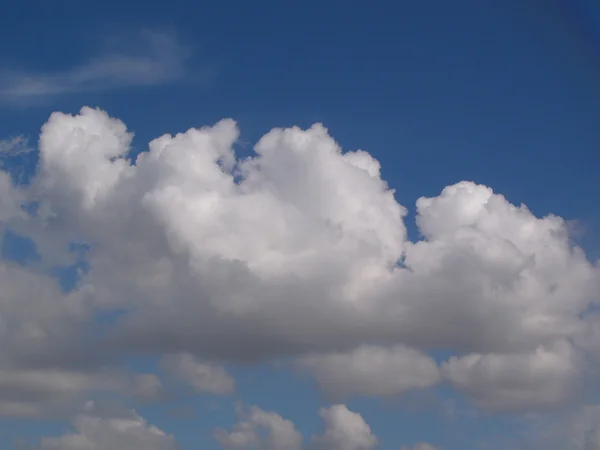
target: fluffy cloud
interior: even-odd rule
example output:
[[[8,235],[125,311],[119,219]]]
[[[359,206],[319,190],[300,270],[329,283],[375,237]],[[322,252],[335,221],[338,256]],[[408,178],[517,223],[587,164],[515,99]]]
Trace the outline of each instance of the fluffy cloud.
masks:
[[[246,408],[242,405],[237,405],[236,411],[241,420],[229,431],[222,429],[215,430],[214,437],[223,447],[235,449],[293,450],[302,450],[302,436],[296,429],[294,424],[290,421],[273,412],[267,412],[255,406]]]
[[[248,407],[238,404],[235,409],[241,420],[229,431],[222,429],[218,429],[213,432],[214,437],[224,448],[239,449],[278,450],[299,450],[305,448],[316,450],[371,450],[377,446],[379,441],[361,415],[348,409],[346,405],[336,404],[326,408],[321,408],[318,412],[323,421],[324,428],[321,434],[312,436],[309,446],[303,447],[303,439],[292,422],[273,412],[267,412],[255,406]],[[425,443],[418,443],[411,447],[402,446],[400,450],[436,450],[435,446]]]
[[[187,354],[166,355],[162,361],[162,368],[180,380],[190,385],[198,393],[204,392],[216,394],[225,394],[232,393],[235,388],[235,381],[223,367],[212,363],[199,362],[193,355]]]
[[[276,413],[264,411],[257,407],[245,407],[238,405],[236,410],[241,419],[230,431],[219,429],[214,432],[214,438],[226,448],[239,449],[296,450],[302,449],[302,437],[292,422],[283,418]],[[321,435],[313,436],[311,440],[311,448],[317,449],[340,450],[370,450],[376,445],[378,441],[360,414],[350,411],[345,405],[340,404],[320,409],[319,414],[324,422],[325,429]]]
[[[315,449],[342,450],[369,450],[377,446],[378,440],[371,431],[369,426],[360,414],[351,411],[344,405],[338,404],[327,408],[322,408],[319,413],[325,423],[325,429],[322,435],[314,436],[312,440]]]
[[[529,354],[512,354],[508,355],[486,354],[488,355],[472,354],[458,358],[454,357],[443,365],[443,373],[452,384],[469,394],[479,406],[497,410],[530,410],[536,408],[545,408],[562,404],[570,400],[576,388],[580,386],[578,361],[571,346],[565,342],[559,342],[552,348],[539,348]]]
[[[585,369],[587,348],[571,342],[593,326],[584,313],[597,298],[600,272],[570,240],[565,222],[557,216],[535,217],[525,206],[516,207],[487,187],[465,181],[445,188],[438,197],[418,199],[416,222],[424,239],[408,242],[404,222],[405,211],[380,175],[380,164],[365,151],[343,153],[324,127],[273,129],[257,143],[255,157],[239,161],[233,151],[239,132],[233,120],[175,135],[160,136],[132,162],[129,158],[132,135],[122,122],[97,109],[83,108],[77,116],[55,112],[41,130],[39,171],[28,187],[16,188],[5,173],[0,174],[0,219],[4,228],[16,230],[34,240],[42,260],[35,269],[2,265],[3,289],[0,299],[1,371],[46,370],[98,374],[127,354],[189,355],[172,362],[176,374],[201,391],[229,391],[234,384],[218,366],[224,362],[244,362],[286,357],[312,373],[325,390],[342,395],[392,395],[435,383],[439,376],[434,363],[422,351],[445,349],[459,355],[442,366],[445,377],[482,407],[507,410],[526,410],[562,404]],[[78,262],[86,267],[74,289],[64,294],[55,279],[40,270]],[[36,213],[25,217],[20,205],[26,202],[37,205]],[[7,393],[6,409],[20,409]],[[83,251],[73,253],[74,242]],[[112,319],[97,321],[98,314]]]
[[[73,422],[75,432],[58,437],[46,437],[41,439],[40,446],[41,450],[112,450],[116,449],[131,450],[176,450],[178,447],[173,436],[166,433],[158,428],[148,424],[145,420],[133,411],[122,417],[103,417],[87,413],[78,415]]]
[[[354,395],[375,396],[388,396],[400,394],[410,389],[423,388],[436,384],[440,378],[436,363],[429,357],[418,351],[401,346],[396,346],[390,349],[374,346],[364,345],[348,353],[312,355],[301,358],[298,363],[299,367],[312,373],[323,390],[336,398]]]

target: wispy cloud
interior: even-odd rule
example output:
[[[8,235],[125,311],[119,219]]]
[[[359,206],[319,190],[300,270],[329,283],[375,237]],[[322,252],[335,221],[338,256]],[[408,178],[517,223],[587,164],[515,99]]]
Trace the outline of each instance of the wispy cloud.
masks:
[[[17,156],[29,153],[33,150],[29,145],[28,137],[22,136],[15,136],[15,137],[0,140],[0,158],[4,156],[4,157]]]
[[[33,175],[32,165],[35,165],[36,157],[35,152],[35,148],[31,146],[27,137],[22,135],[13,137],[6,139],[0,139],[0,169],[11,175],[13,183],[20,184],[27,182],[28,178]]]
[[[61,71],[39,73],[26,70],[0,70],[0,102],[12,104],[26,104],[35,103],[50,97],[64,94],[106,91],[125,88],[161,85],[181,80],[186,72],[186,63],[191,54],[191,48],[182,45],[174,34],[145,31],[131,39],[112,39],[110,49],[84,62]]]

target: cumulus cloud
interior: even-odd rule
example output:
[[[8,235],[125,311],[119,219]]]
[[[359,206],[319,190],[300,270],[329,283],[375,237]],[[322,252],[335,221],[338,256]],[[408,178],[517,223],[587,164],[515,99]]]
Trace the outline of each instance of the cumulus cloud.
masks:
[[[0,212],[3,228],[14,229],[34,240],[45,267],[82,263],[85,267],[75,288],[65,294],[52,276],[24,267],[1,266],[0,325],[2,370],[57,370],[96,373],[128,354],[183,355],[170,360],[176,374],[201,391],[229,391],[233,385],[219,368],[223,362],[250,362],[285,357],[314,375],[324,390],[343,395],[393,395],[434,384],[439,378],[438,369],[425,353],[433,349],[446,349],[457,355],[442,365],[443,376],[482,407],[506,410],[526,410],[557,406],[567,399],[586,367],[588,349],[576,340],[592,327],[593,318],[585,313],[597,298],[600,272],[570,240],[565,220],[555,216],[537,218],[525,206],[515,206],[486,186],[464,181],[443,189],[439,196],[418,199],[416,220],[423,239],[408,242],[404,220],[407,211],[381,176],[379,163],[364,150],[343,152],[323,126],[271,130],[257,143],[253,158],[237,159],[233,149],[240,132],[232,119],[180,134],[159,136],[133,161],[128,158],[132,134],[122,122],[97,109],[84,107],[77,115],[54,113],[43,127],[39,142],[40,160],[37,174],[28,186],[16,188],[5,173],[0,174]],[[24,217],[23,201],[37,204],[36,213]],[[72,252],[74,242],[86,251]],[[113,319],[97,321],[98,314]]]
[[[178,354],[174,355],[168,355],[163,358],[161,364],[164,370],[180,380],[188,384],[198,393],[228,394],[233,392],[235,388],[235,382],[232,376],[223,367],[216,364],[199,361],[192,355],[188,354]]]
[[[0,262],[0,284],[3,288],[0,292],[0,339],[2,343],[0,354],[0,415],[21,416],[37,416],[56,409],[62,409],[77,402],[84,393],[91,391],[114,391],[127,396],[150,395],[150,390],[156,390],[156,377],[151,374],[139,374],[134,376],[110,365],[108,354],[94,344],[93,331],[89,324],[93,287],[85,284],[65,294],[54,278],[7,262]]]
[[[313,436],[312,441],[315,449],[330,450],[369,450],[377,446],[378,440],[360,414],[351,411],[344,405],[338,404],[327,408],[323,408],[318,412],[325,424],[325,429],[322,435]]]
[[[0,413],[12,415],[27,415],[40,413],[44,405],[64,402],[83,390],[96,388],[100,389],[117,386],[118,382],[113,375],[89,369],[98,368],[95,362],[87,361],[86,351],[78,344],[83,344],[84,338],[79,343],[69,340],[83,322],[86,315],[86,301],[89,291],[84,287],[67,295],[63,294],[56,282],[49,277],[33,273],[23,268],[3,262],[0,266],[0,284],[4,287],[0,293],[0,339],[3,343],[0,355]]]
[[[488,409],[503,410],[529,410],[560,405],[571,400],[574,393],[581,384],[577,357],[569,343],[559,342],[552,348],[539,348],[529,354],[513,354],[507,355],[489,354],[485,355],[473,354],[461,357],[454,357],[444,364],[442,370],[447,379],[454,385],[471,396],[478,405]]]
[[[166,433],[157,427],[150,425],[133,410],[127,415],[120,417],[104,417],[88,413],[79,414],[73,421],[74,432],[57,437],[45,437],[40,440],[40,450],[113,450],[117,449],[138,450],[175,450],[179,448],[173,436]]]
[[[348,353],[340,353],[311,355],[301,358],[298,362],[299,367],[312,373],[323,390],[334,397],[343,397],[355,395],[370,396],[388,396],[401,394],[409,389],[425,388],[436,384],[440,378],[436,363],[428,356],[418,351],[402,346],[397,346],[390,348],[364,345]]]
[[[217,429],[212,435],[223,447],[235,449],[293,450],[302,450],[303,439],[293,423],[273,412],[267,412],[257,407],[246,407],[237,404],[236,411],[241,420],[229,431],[222,429]],[[344,405],[339,404],[326,408],[321,408],[318,413],[324,422],[323,434],[312,436],[310,448],[316,449],[339,450],[369,450],[375,447],[378,441],[360,414],[351,411]]]
[[[247,407],[236,405],[236,413],[241,418],[239,422],[232,427],[231,431],[220,429],[215,430],[213,436],[223,447],[235,449],[293,450],[302,450],[302,437],[292,422],[273,412],[267,412],[255,406]]]
[[[62,94],[89,92],[99,92],[130,87],[155,86],[180,80],[185,75],[186,61],[190,55],[190,49],[182,45],[173,34],[148,31],[147,30],[137,35],[123,36],[123,40],[110,42],[106,51],[79,64],[61,71],[49,72],[34,72],[26,70],[0,70],[0,102],[11,104],[27,104]],[[196,74],[199,78],[209,76],[209,70]]]

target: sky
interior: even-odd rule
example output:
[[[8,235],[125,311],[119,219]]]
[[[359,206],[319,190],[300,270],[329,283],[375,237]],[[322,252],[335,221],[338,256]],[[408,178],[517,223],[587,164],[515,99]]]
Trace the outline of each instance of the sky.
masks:
[[[371,2],[174,2],[66,2],[63,10],[48,2],[15,1],[3,9],[0,49],[0,448],[23,450],[388,450],[600,450],[600,314],[600,181],[600,8],[595,0]]]

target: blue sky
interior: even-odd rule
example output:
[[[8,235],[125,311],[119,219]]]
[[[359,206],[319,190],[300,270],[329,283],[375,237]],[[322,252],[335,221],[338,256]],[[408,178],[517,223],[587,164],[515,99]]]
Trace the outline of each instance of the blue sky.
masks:
[[[75,205],[82,186],[102,170],[64,151],[66,135],[48,131],[46,164],[35,179],[40,129],[54,111],[77,115],[83,105],[102,109],[135,133],[128,156],[146,152],[151,139],[232,118],[241,132],[234,144],[237,157],[253,156],[253,145],[273,128],[299,126],[302,130],[321,122],[344,151],[364,150],[381,164],[381,176],[395,191],[395,200],[409,210],[404,220],[410,241],[448,239],[437,232],[460,213],[463,199],[427,214],[423,209],[420,231],[415,224],[416,199],[438,197],[445,187],[463,181],[488,186],[515,206],[525,204],[538,219],[551,213],[565,219],[571,241],[582,247],[588,257],[585,275],[576,275],[572,255],[546,270],[561,284],[600,286],[594,263],[600,256],[599,182],[600,106],[600,8],[593,0],[380,2],[361,6],[339,1],[289,3],[269,1],[258,2],[168,3],[70,2],[64,9],[41,2],[13,2],[4,9],[4,25],[0,30],[0,138],[4,170],[25,183],[0,196],[44,202],[59,213],[57,224],[39,228],[34,216],[27,222],[0,214],[5,262],[37,275],[57,273],[56,266],[69,266],[61,281],[78,289],[76,267],[92,268],[80,277],[95,286],[98,304],[105,305],[136,292],[137,275],[124,275],[123,288],[109,277],[103,258],[123,258],[123,265],[147,256],[159,259],[162,243],[140,255],[115,253],[126,231],[153,239],[164,235],[184,248],[203,245],[195,234],[193,209],[177,223],[179,203],[160,204],[163,228],[146,228],[134,218],[121,220],[129,206],[135,212],[141,198],[122,192],[113,212]],[[576,394],[515,409],[486,405],[467,384],[488,376],[502,385],[503,373],[466,376],[466,385],[450,375],[422,389],[405,389],[392,395],[366,395],[330,399],[316,370],[312,378],[288,365],[273,367],[273,360],[301,357],[290,342],[312,330],[310,323],[294,339],[283,337],[280,351],[249,365],[235,357],[218,355],[194,333],[160,344],[160,336],[140,350],[134,345],[115,357],[113,368],[159,375],[165,391],[160,399],[145,403],[120,392],[115,401],[121,410],[133,408],[150,423],[172,434],[184,450],[221,448],[211,434],[215,428],[231,428],[237,420],[233,406],[238,402],[272,411],[293,422],[307,443],[325,426],[316,411],[339,402],[361,415],[384,450],[426,442],[438,449],[544,448],[549,431],[543,425],[560,421],[562,433],[554,442],[567,442],[578,427],[570,425],[580,413]],[[235,392],[198,394],[160,368],[163,355],[177,349],[211,364],[223,363],[235,382]],[[452,344],[458,333],[450,324],[450,333],[429,341],[422,331],[382,340],[424,350],[441,366],[450,355],[515,353],[507,337],[486,349]],[[60,419],[5,416],[0,419],[0,443],[9,449],[16,439],[59,435],[71,429],[70,418],[78,412],[64,412]],[[90,259],[62,261],[51,242],[92,240]],[[117,310],[141,307],[115,303],[87,320],[118,328]],[[433,302],[428,314],[451,321],[452,289],[445,287],[446,306]],[[506,237],[499,224],[497,235],[525,254],[537,237]],[[272,183],[295,179],[274,157]],[[561,301],[578,305],[590,296],[586,311],[595,306],[593,296],[583,290]],[[321,168],[328,183],[346,186],[333,165]],[[251,217],[239,211],[228,219],[237,221],[248,239]],[[304,349],[317,352],[338,349],[314,338]],[[395,246],[383,225],[375,231],[386,249]],[[594,403],[598,391],[584,374],[588,403]],[[273,295],[273,289],[264,279],[256,290],[257,297]],[[530,372],[519,395],[526,398],[536,378]],[[290,188],[297,199],[311,187],[300,182]],[[102,403],[104,394],[82,392],[80,396]],[[134,178],[146,187],[153,168]],[[264,260],[248,261],[264,278]],[[352,342],[372,344],[374,334],[368,333]],[[182,288],[170,287],[165,295],[186,296]],[[27,260],[33,240],[41,257]],[[177,262],[182,251],[173,249],[164,258]],[[374,228],[387,219],[370,211]],[[215,254],[225,258],[235,250],[222,246]],[[224,342],[246,339],[241,331],[229,340],[216,332]],[[274,211],[266,209],[265,222],[276,222]],[[348,443],[329,441],[329,447],[350,448]],[[28,317],[4,313],[18,324]],[[57,118],[54,127],[69,126],[66,119]],[[305,237],[293,233],[285,238],[300,242]],[[112,131],[100,124],[91,134]],[[362,199],[364,208],[383,202]],[[72,184],[63,189],[60,182],[72,176]],[[555,348],[551,338],[538,348]],[[0,404],[7,389],[0,380]],[[494,234],[478,222],[483,236]],[[510,225],[497,213],[491,220]],[[553,302],[540,294],[539,305]],[[545,258],[542,248],[530,258]],[[537,434],[533,421],[547,432]],[[365,299],[380,293],[366,290]],[[108,179],[98,178],[97,183],[108,186]],[[354,226],[341,219],[346,231]],[[539,240],[548,248],[554,241]]]

